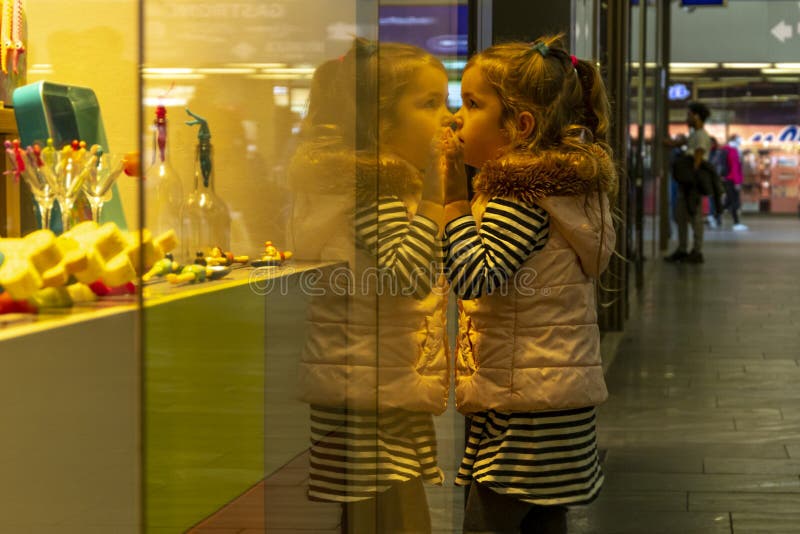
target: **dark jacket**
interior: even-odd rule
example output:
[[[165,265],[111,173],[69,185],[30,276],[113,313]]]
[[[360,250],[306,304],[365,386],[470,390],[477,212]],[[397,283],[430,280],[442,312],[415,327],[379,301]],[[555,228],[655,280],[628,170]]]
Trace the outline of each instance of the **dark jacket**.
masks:
[[[674,178],[679,185],[682,193],[686,196],[690,210],[697,204],[693,201],[703,196],[712,196],[717,211],[721,213],[721,205],[722,186],[720,178],[713,166],[706,161],[702,162],[698,170],[694,170],[694,157],[690,155],[684,155],[679,157],[674,161],[672,170]]]

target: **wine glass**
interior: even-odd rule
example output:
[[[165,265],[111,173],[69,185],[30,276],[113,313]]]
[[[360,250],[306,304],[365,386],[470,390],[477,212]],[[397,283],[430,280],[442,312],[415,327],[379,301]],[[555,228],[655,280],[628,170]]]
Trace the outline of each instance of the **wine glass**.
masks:
[[[58,200],[61,211],[62,223],[62,231],[66,232],[70,226],[70,220],[72,208],[78,196],[82,190],[82,186],[87,177],[90,165],[87,164],[90,158],[85,158],[81,159],[66,151],[63,150],[57,153],[55,168],[55,174],[58,186],[56,192],[56,200]]]
[[[92,219],[99,224],[103,204],[112,198],[111,187],[125,168],[126,162],[126,155],[116,153],[112,154],[103,152],[101,148],[96,145],[91,148],[91,155],[88,159],[85,168],[83,186],[92,211]]]
[[[51,168],[45,165],[41,157],[41,152],[38,144],[22,149],[18,140],[11,141],[7,140],[4,142],[9,170],[6,174],[14,175],[18,182],[21,177],[31,191],[41,216],[41,229],[49,229],[52,210],[58,188],[57,180]]]
[[[31,190],[34,199],[37,204],[41,218],[41,229],[50,229],[51,215],[58,188],[58,181],[52,169],[48,166],[43,164],[38,152],[36,150],[37,146],[26,148],[25,157],[25,165],[24,169],[20,171],[20,175]]]

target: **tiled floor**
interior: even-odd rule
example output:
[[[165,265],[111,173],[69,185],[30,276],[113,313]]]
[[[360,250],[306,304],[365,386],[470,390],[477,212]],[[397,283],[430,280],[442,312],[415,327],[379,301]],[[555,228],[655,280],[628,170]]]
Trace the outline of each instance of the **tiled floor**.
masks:
[[[599,412],[600,447],[605,451],[606,485],[599,499],[590,506],[570,512],[570,534],[707,534],[800,533],[800,240],[800,220],[793,218],[749,218],[749,232],[708,231],[704,265],[668,265],[657,259],[648,262],[648,283],[636,301],[607,377],[611,397]],[[203,523],[193,532],[207,534],[274,532],[338,532],[338,511],[335,506],[311,505],[304,499],[305,457],[299,456],[264,485],[255,488],[242,500]],[[429,501],[435,532],[460,532],[463,490],[448,485],[430,490]],[[463,429],[460,417],[450,410],[437,421],[441,461],[450,482],[458,461]]]
[[[606,450],[606,484],[600,498],[591,506],[571,512],[571,532],[577,534],[800,533],[800,335],[800,292],[798,288],[800,260],[800,220],[793,218],[749,218],[750,232],[706,230],[705,265],[672,265],[656,260],[649,267],[649,282],[635,305],[607,378],[611,397],[599,412],[600,446]]]

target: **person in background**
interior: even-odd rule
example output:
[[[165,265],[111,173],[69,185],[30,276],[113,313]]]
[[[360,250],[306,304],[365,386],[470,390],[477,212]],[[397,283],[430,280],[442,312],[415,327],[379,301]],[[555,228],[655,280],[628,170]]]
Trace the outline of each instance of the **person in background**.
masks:
[[[679,185],[673,174],[673,166],[678,158],[683,156],[687,139],[685,134],[680,133],[664,143],[670,148],[669,155],[669,171],[670,175],[669,188],[669,207],[670,233],[670,240],[674,237],[674,233],[673,223],[677,226],[677,198],[679,189]]]
[[[508,43],[495,45],[469,59],[461,85],[463,105],[456,115],[456,131],[445,138],[448,166],[445,213],[446,273],[459,300],[459,328],[456,363],[456,406],[468,418],[469,435],[455,484],[469,487],[463,527],[465,533],[508,532],[560,534],[567,533],[566,507],[592,502],[604,482],[596,445],[596,407],[608,398],[601,362],[597,317],[596,280],[605,269],[614,250],[616,237],[611,210],[619,183],[608,143],[609,108],[604,85],[594,63],[571,56],[563,47],[561,36],[539,38],[535,43]],[[480,170],[473,183],[476,196],[469,203],[463,163]]]
[[[723,151],[715,136],[710,136],[711,144],[711,149],[709,155],[708,160],[720,178],[727,174],[727,153]],[[717,198],[713,195],[709,195],[709,212],[707,218],[708,225],[712,229],[720,228],[722,223],[721,218],[722,210],[722,206],[717,204]]]
[[[747,226],[741,223],[740,218],[740,210],[741,206],[740,199],[741,185],[743,181],[742,166],[739,149],[740,145],[740,140],[739,136],[734,134],[729,138],[728,143],[720,149],[725,156],[727,164],[727,173],[721,174],[725,189],[725,201],[723,206],[723,210],[729,210],[731,214],[734,224],[732,228],[735,231],[744,231],[749,230]]]
[[[678,248],[671,254],[663,258],[668,262],[674,262],[703,263],[704,259],[702,252],[704,227],[702,207],[702,197],[694,183],[681,184],[676,201],[676,217],[678,225]],[[711,147],[711,140],[704,127],[706,121],[710,115],[710,111],[707,106],[698,102],[692,102],[688,105],[687,114],[687,121],[690,131],[687,141],[687,155],[692,158],[690,171],[695,174],[699,171],[702,163],[707,162]],[[688,252],[688,228],[691,223],[693,230],[693,249]]]

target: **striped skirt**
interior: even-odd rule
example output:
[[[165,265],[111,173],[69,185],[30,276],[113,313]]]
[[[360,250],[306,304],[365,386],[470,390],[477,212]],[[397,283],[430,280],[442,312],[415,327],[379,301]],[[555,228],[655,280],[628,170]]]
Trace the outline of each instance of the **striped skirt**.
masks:
[[[603,482],[603,477],[598,458],[595,427],[595,407],[577,409],[541,412],[501,413],[491,411],[474,414],[471,419],[466,449],[456,480],[456,485],[467,486],[474,480],[499,493],[511,496],[528,503],[544,506],[585,504],[592,501],[598,494]]]
[[[437,447],[432,414],[395,410],[383,412],[379,414],[316,406],[311,405],[311,418],[310,478],[308,495],[311,500],[331,502],[352,502],[371,498],[388,489],[392,483],[403,482],[419,477],[429,484],[442,484],[444,477],[437,463]]]

